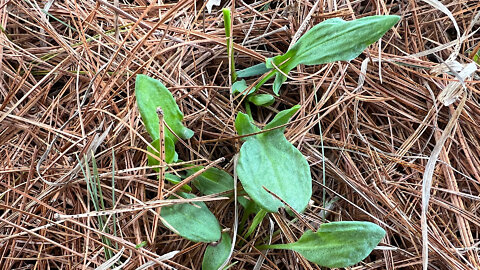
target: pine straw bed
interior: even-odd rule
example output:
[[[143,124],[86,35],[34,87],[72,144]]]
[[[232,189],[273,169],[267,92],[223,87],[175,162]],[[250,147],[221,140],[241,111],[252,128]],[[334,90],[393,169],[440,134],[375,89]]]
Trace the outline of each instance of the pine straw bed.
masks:
[[[196,132],[194,137],[177,147],[181,158],[204,166],[223,156],[226,161],[218,165],[233,175],[233,158],[240,146],[233,124],[236,113],[245,109],[229,95],[228,63],[220,8],[216,6],[211,14],[204,11],[204,3],[182,0],[176,3],[138,0],[121,1],[117,7],[114,1],[2,1],[0,5],[2,31],[1,35],[0,192],[1,213],[0,220],[0,264],[2,269],[92,269],[105,262],[102,238],[110,239],[114,254],[124,247],[123,260],[131,258],[124,269],[133,269],[169,251],[181,251],[161,264],[179,269],[199,269],[206,244],[196,244],[183,239],[161,226],[155,239],[151,239],[154,215],[148,211],[127,211],[109,220],[110,233],[102,233],[96,218],[73,218],[57,222],[55,214],[75,215],[93,211],[84,176],[78,168],[78,159],[94,150],[107,208],[111,208],[113,158],[115,162],[115,209],[149,201],[156,196],[157,184],[152,170],[146,167],[145,142],[148,138],[135,104],[134,79],[136,74],[146,74],[162,81],[172,92],[185,116],[185,125]],[[397,26],[354,61],[311,67],[301,66],[294,71],[271,107],[252,111],[261,124],[268,122],[277,111],[301,103],[301,109],[286,131],[286,136],[308,158],[313,178],[313,203],[303,215],[315,227],[322,223],[321,212],[327,207],[327,220],[365,220],[377,223],[388,232],[381,246],[354,269],[420,269],[422,264],[422,234],[421,223],[423,174],[429,157],[460,102],[444,107],[438,100],[439,93],[456,77],[444,73],[438,76],[430,73],[431,68],[451,55],[453,46],[418,58],[412,55],[454,41],[457,34],[451,20],[441,11],[422,1],[340,1],[321,1],[310,19],[309,27],[328,18],[339,17],[349,20],[375,14],[396,14],[403,17]],[[477,77],[466,81],[466,103],[440,155],[434,173],[428,214],[429,264],[432,269],[479,269],[478,245],[480,236],[479,200],[480,184],[480,90]],[[233,16],[236,66],[241,69],[283,52],[315,3],[311,1],[241,1],[235,1]],[[267,218],[246,244],[237,245],[232,257],[236,269],[252,269],[262,254],[253,246],[268,239],[271,228]],[[291,251],[269,251],[262,269],[321,269]],[[274,223],[274,244],[295,241],[307,227],[300,222],[290,223],[291,217],[283,212],[270,216]],[[479,1],[442,1],[452,13],[462,32],[472,33],[469,26],[480,8]],[[233,225],[233,204],[230,200],[207,203],[225,229]],[[479,50],[480,37],[478,33],[462,40],[458,61],[470,64],[473,53]],[[369,60],[364,85],[358,85],[364,59]],[[267,83],[260,92],[271,93],[271,86]],[[118,227],[115,237],[112,230],[113,221]],[[134,245],[147,241],[143,249]],[[220,5],[233,7],[230,1]],[[327,159],[322,165],[322,151]],[[38,163],[42,178],[36,171]]]

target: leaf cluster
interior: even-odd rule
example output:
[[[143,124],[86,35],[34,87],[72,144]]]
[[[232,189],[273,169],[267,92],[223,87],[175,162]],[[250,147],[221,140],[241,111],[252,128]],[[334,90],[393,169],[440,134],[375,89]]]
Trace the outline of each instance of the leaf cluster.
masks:
[[[244,95],[246,113],[238,112],[235,122],[236,132],[243,137],[243,143],[238,155],[238,162],[235,168],[245,193],[238,197],[238,201],[245,209],[241,224],[249,214],[256,213],[253,223],[243,237],[248,237],[267,214],[278,212],[280,208],[287,208],[298,214],[306,209],[312,195],[312,179],[308,162],[302,154],[284,135],[286,125],[299,109],[299,105],[280,112],[262,129],[255,125],[250,109],[250,104],[257,106],[271,106],[275,101],[274,96],[269,94],[257,94],[256,91],[271,78],[276,77],[273,86],[273,93],[278,95],[282,84],[287,80],[287,74],[298,65],[316,65],[339,61],[349,61],[356,57],[370,45],[378,40],[399,20],[399,16],[373,16],[351,21],[346,21],[337,18],[327,20],[315,26],[306,33],[284,54],[268,59],[264,63],[236,72],[233,57],[231,22],[230,10],[223,10],[227,40],[227,47],[232,85],[231,92],[233,96]],[[369,222],[332,222],[322,224],[317,231],[307,230],[296,243],[258,246],[265,249],[288,249],[296,251],[309,260],[320,265],[330,267],[344,267],[353,265],[364,259],[378,244],[385,235],[385,231],[377,225]],[[165,148],[165,163],[171,163],[178,161],[175,145],[179,138],[187,140],[193,136],[193,131],[182,125],[183,115],[169,90],[159,81],[144,75],[138,75],[136,81],[136,92],[137,104],[146,129],[152,140],[148,160],[149,166],[160,165],[158,151]],[[204,202],[178,204],[162,208],[161,215],[164,226],[185,238],[194,242],[215,243],[207,248],[204,256],[203,269],[217,269],[225,265],[229,259],[232,240],[228,233],[223,233],[220,224]],[[199,174],[191,183],[200,194],[208,195],[222,193],[233,197],[234,181],[230,174],[218,168],[213,167],[208,169],[187,165],[185,175],[165,175],[165,179],[174,184],[178,184],[184,178]],[[242,78],[264,74],[258,85],[248,87],[245,80],[236,81],[237,77]],[[175,195],[187,199],[196,198],[190,186],[184,185],[183,190],[188,192],[179,192]],[[160,121],[156,110],[160,107],[164,113],[164,121]],[[166,125],[165,138],[160,138],[160,125]]]

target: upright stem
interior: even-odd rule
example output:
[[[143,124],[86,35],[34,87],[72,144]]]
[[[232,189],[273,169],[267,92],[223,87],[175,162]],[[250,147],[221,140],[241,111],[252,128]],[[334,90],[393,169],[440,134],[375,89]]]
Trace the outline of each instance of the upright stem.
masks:
[[[229,61],[229,67],[232,85],[236,80],[237,78],[235,67],[234,57],[233,42],[231,27],[232,28],[231,14],[230,9],[225,8],[221,11],[223,11],[224,24],[226,37],[227,53]]]
[[[246,112],[249,117],[249,118],[252,123],[254,122],[253,119],[251,109],[250,102],[247,100],[245,100],[245,108]]]

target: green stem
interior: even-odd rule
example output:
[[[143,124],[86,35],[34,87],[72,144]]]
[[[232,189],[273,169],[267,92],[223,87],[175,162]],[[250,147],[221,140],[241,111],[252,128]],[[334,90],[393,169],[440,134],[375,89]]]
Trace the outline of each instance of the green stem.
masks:
[[[273,245],[263,245],[257,246],[255,247],[259,250],[274,249],[288,249],[287,245],[289,244],[275,244]]]
[[[231,14],[230,10],[226,8],[225,8],[221,11],[223,11],[224,24],[226,37],[227,53],[229,61],[229,65],[231,76],[231,81],[232,83],[236,81],[237,77],[236,71],[235,68],[234,55],[233,44],[231,26],[232,28]]]
[[[246,100],[245,103],[245,108],[246,112],[249,117],[250,120],[253,124],[253,119],[251,109],[250,102]]]

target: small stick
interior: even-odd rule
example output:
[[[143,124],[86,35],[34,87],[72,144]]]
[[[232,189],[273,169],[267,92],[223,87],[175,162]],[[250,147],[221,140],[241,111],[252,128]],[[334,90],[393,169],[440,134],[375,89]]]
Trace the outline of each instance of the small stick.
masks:
[[[75,219],[82,218],[95,217],[109,215],[124,213],[128,213],[136,211],[143,211],[177,204],[188,203],[202,202],[211,201],[228,200],[228,197],[218,197],[204,196],[190,199],[180,199],[158,200],[152,201],[139,204],[130,205],[123,208],[111,209],[110,210],[94,211],[85,213],[70,215],[58,214],[57,212],[54,216],[55,220]]]
[[[159,200],[163,199],[163,192],[165,176],[166,165],[165,158],[165,144],[164,115],[163,111],[160,106],[157,109],[157,114],[159,118],[159,144],[160,160],[159,177],[158,198]]]
[[[165,164],[166,166],[165,157],[165,145],[164,122],[164,114],[162,109],[159,106],[156,111],[159,119],[159,147],[160,157],[159,164],[160,162],[158,181],[159,179],[158,188],[158,200],[163,200],[163,193],[165,177]],[[157,208],[157,214],[154,219],[152,231],[152,235],[151,239],[154,240],[156,234],[161,208]]]

